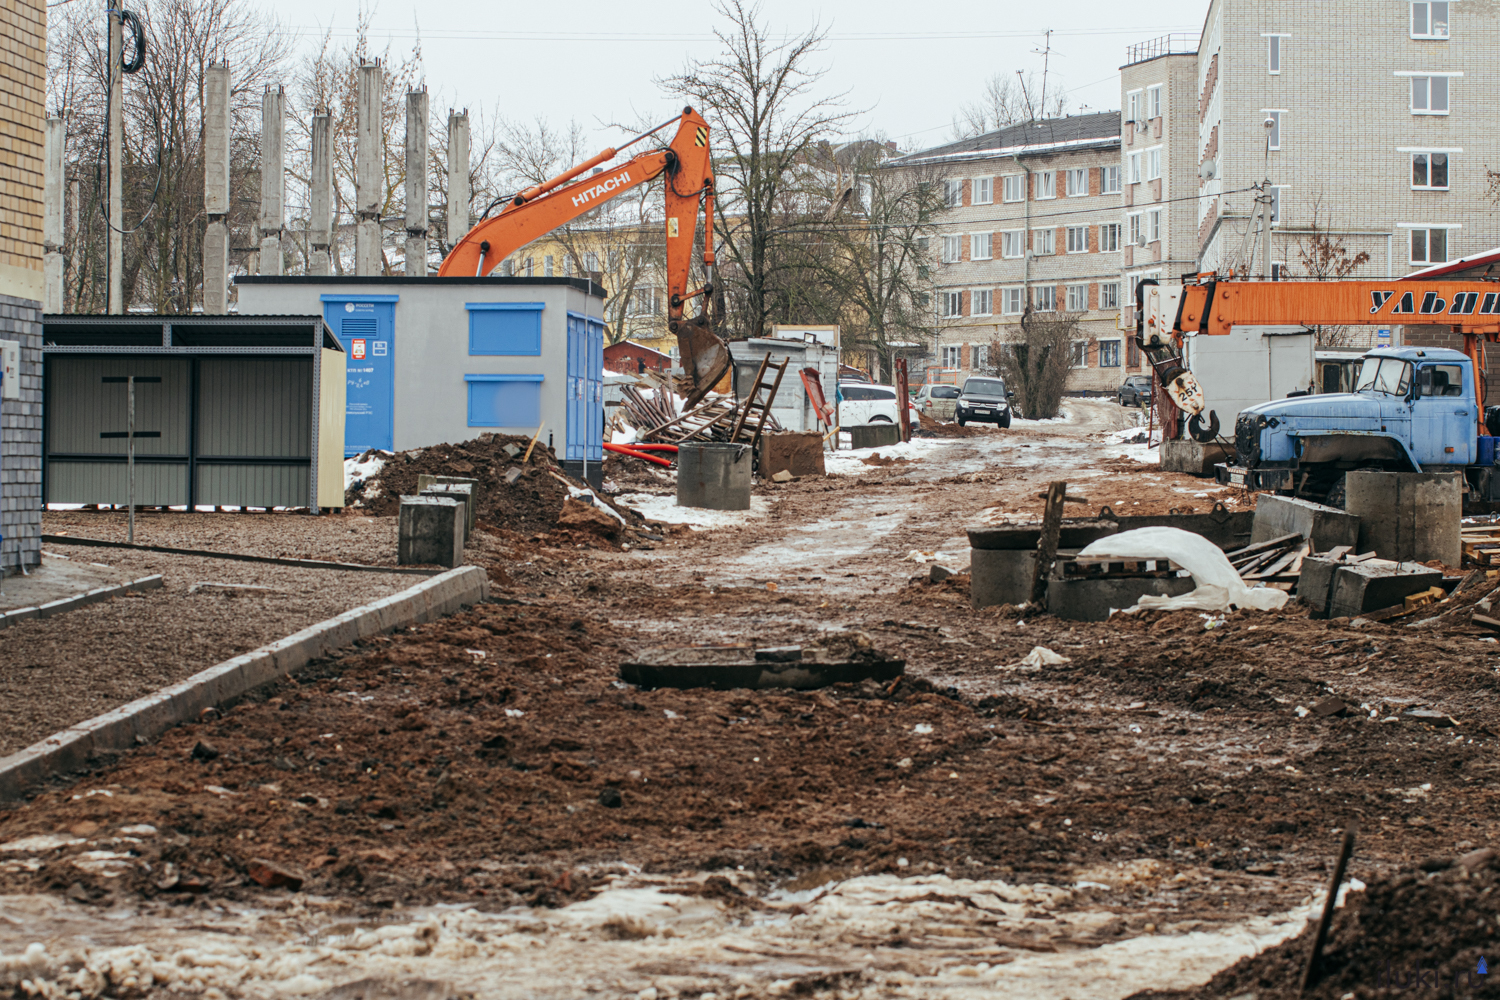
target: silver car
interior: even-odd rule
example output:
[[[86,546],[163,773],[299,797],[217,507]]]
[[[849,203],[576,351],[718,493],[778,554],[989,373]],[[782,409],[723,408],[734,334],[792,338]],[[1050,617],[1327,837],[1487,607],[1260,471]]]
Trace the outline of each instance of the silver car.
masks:
[[[940,421],[953,421],[955,413],[956,403],[960,393],[957,386],[945,384],[924,384],[918,391],[914,399],[915,406],[922,414]]]

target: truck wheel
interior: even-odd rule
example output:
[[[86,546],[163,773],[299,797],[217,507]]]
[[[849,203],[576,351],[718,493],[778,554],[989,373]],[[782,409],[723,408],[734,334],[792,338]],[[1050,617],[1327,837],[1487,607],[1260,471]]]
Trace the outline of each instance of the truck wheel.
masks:
[[[956,419],[958,426],[962,427],[966,426],[966,421],[964,417],[958,416]]]
[[[1008,429],[1011,425],[1011,416],[1008,412],[1004,417],[1000,418],[997,422],[999,427],[1003,429]]]
[[[1346,479],[1345,475],[1340,475],[1329,490],[1325,500],[1327,506],[1343,509],[1346,501]]]

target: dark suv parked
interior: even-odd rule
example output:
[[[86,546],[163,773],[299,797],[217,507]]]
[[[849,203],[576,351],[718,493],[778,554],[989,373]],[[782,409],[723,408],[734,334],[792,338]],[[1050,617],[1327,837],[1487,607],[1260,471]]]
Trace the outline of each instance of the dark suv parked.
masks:
[[[1002,379],[991,377],[971,377],[965,381],[955,407],[956,422],[961,426],[969,422],[992,422],[1003,428],[1009,428],[1011,421],[1011,410],[1009,400],[1014,394],[1008,391]]]

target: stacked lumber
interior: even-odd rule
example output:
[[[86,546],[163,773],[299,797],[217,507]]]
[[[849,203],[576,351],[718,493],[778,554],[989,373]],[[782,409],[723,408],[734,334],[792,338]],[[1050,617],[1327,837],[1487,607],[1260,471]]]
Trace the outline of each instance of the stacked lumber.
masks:
[[[1226,553],[1230,561],[1243,580],[1249,583],[1257,582],[1269,587],[1289,591],[1294,587],[1300,575],[1303,561],[1311,553],[1309,544],[1298,532],[1257,543]],[[1333,550],[1341,557],[1348,552],[1349,546],[1341,546]]]
[[[636,377],[636,383],[622,386],[621,403],[615,416],[636,429],[636,441],[678,444],[691,441],[728,442],[736,423],[736,418],[746,404],[727,394],[710,394],[696,406],[687,410],[681,409],[682,398],[672,378],[648,371]],[[768,413],[765,420],[765,431],[776,432],[781,430],[779,423]],[[741,430],[740,441],[748,443],[755,428],[747,423]]]
[[[1500,523],[1487,525],[1465,525],[1461,530],[1461,536],[1464,561],[1479,566],[1500,566]]]

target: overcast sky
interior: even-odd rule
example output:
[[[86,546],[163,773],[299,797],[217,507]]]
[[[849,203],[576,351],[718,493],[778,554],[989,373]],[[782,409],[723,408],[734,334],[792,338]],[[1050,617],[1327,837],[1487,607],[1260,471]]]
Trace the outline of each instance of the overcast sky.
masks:
[[[763,0],[762,16],[775,30],[799,34],[820,23],[831,36],[819,59],[827,71],[823,83],[831,94],[846,91],[848,106],[861,111],[858,132],[885,134],[909,149],[945,142],[957,107],[976,96],[992,75],[1030,69],[1040,75],[1046,29],[1053,29],[1049,85],[1062,84],[1073,97],[1073,109],[1118,110],[1118,72],[1127,45],[1169,33],[1199,33],[1208,0],[1168,0],[1143,6],[1106,0],[1074,0],[1065,4],[1011,0],[950,0],[932,4],[878,0]],[[420,28],[434,118],[451,106],[496,110],[512,119],[541,117],[560,124],[572,119],[593,130],[600,122],[668,119],[678,108],[653,82],[692,59],[716,52],[714,12],[705,0],[576,1],[568,3],[480,3],[449,0],[380,0],[374,11],[373,47],[378,50],[389,40],[393,54],[408,51]],[[358,20],[358,0],[263,0],[307,48],[328,28],[338,40],[351,38]],[[595,131],[601,146],[616,135]]]

